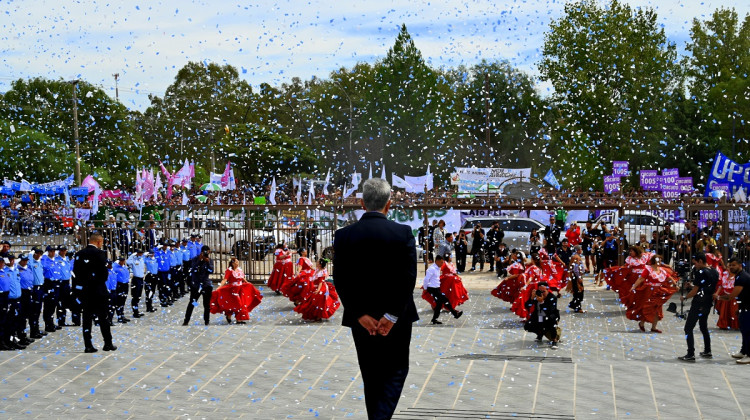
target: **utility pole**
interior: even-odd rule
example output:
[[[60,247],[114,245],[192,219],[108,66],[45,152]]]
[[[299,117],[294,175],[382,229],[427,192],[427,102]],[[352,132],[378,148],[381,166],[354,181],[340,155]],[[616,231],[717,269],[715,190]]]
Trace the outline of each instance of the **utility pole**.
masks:
[[[75,170],[75,174],[76,184],[81,185],[80,161],[81,161],[80,155],[79,136],[78,127],[77,104],[77,85],[79,82],[79,80],[73,80],[71,82],[73,90],[73,131],[75,147],[76,159]]]
[[[119,102],[119,92],[118,85],[119,73],[114,73],[113,76],[115,81],[116,93],[116,101]]]
[[[485,126],[486,134],[486,142],[489,150],[489,154],[492,155],[492,149],[490,131],[491,122],[490,121],[489,91],[489,74],[485,72],[484,85],[484,98],[485,106],[486,128]],[[491,157],[488,157],[488,162],[491,163]]]

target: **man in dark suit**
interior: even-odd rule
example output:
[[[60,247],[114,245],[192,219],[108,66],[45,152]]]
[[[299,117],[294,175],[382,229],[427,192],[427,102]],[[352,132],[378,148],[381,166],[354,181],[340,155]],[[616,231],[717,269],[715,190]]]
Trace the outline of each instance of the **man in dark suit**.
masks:
[[[113,345],[109,322],[105,322],[108,318],[108,309],[107,305],[109,294],[106,284],[109,275],[107,267],[107,258],[106,251],[102,250],[104,240],[101,234],[95,233],[90,236],[89,246],[76,253],[74,261],[73,278],[73,291],[74,299],[80,306],[82,310],[82,318],[83,336],[86,354],[98,351],[92,344],[92,326],[93,316],[97,317],[104,343],[103,351],[113,351],[118,348]]]
[[[365,402],[369,419],[390,419],[395,411],[408,371],[412,325],[418,318],[413,296],[416,279],[416,254],[415,241],[410,227],[387,220],[386,215],[390,205],[390,186],[385,180],[373,178],[364,182],[362,204],[366,211],[359,221],[336,232],[334,242],[334,282],[344,308],[342,324],[351,328],[364,384]],[[378,263],[372,264],[372,256],[377,256]]]

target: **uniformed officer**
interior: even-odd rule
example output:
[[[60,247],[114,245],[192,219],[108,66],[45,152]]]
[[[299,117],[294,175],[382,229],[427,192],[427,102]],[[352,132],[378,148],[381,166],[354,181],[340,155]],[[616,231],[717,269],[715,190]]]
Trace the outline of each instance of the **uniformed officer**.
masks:
[[[41,258],[44,252],[39,248],[34,248],[30,254],[32,258],[29,259],[29,265],[33,273],[33,289],[31,295],[31,304],[29,310],[29,319],[30,337],[36,339],[40,338],[48,334],[40,329],[39,319],[42,311],[42,307],[44,296],[44,271],[41,262]]]
[[[156,292],[159,278],[158,263],[153,252],[149,252],[144,260],[146,269],[144,285],[145,290],[146,308],[146,312],[154,312],[157,310],[153,308],[153,297]]]
[[[188,246],[189,242],[187,238],[183,238],[179,249],[182,260],[182,266],[181,291],[183,295],[187,294],[187,285],[190,269],[190,252]]]
[[[118,259],[117,263],[113,265],[113,270],[116,276],[115,299],[115,308],[119,323],[126,323],[131,321],[124,316],[124,308],[128,295],[130,279],[130,272],[126,264],[126,257],[122,254]]]
[[[35,340],[26,336],[25,332],[26,324],[30,317],[31,313],[33,298],[34,273],[29,264],[29,256],[25,254],[21,254],[17,257],[19,261],[17,266],[21,291],[21,298],[20,302],[21,314],[21,319],[19,322],[21,333],[20,339],[22,343],[29,344]],[[31,328],[29,335],[32,335]]]
[[[170,257],[168,253],[168,245],[166,241],[162,241],[161,245],[155,252],[155,256],[158,266],[158,286],[160,303],[162,307],[167,307],[172,305],[170,281],[170,272],[171,266]]]
[[[131,281],[131,305],[134,318],[139,318],[143,316],[139,310],[139,303],[143,292],[144,284],[144,280],[146,276],[146,265],[143,250],[139,249],[127,259],[127,264],[132,273],[133,277]]]
[[[55,263],[56,253],[55,247],[51,246],[46,246],[46,254],[41,257],[41,262],[44,274],[44,296],[43,317],[46,332],[53,332],[62,327],[55,326],[54,317],[59,301],[59,295],[61,275],[58,265]]]
[[[181,289],[180,291],[182,260],[181,254],[179,250],[178,244],[171,239],[169,243],[170,247],[168,253],[170,260],[170,270],[172,293],[171,295],[174,302],[176,300],[183,295]]]
[[[22,349],[28,345],[21,341],[21,335],[23,331],[21,324],[21,309],[20,305],[21,299],[21,289],[18,269],[16,268],[15,255],[9,253],[5,270],[8,275],[10,285],[8,299],[8,314],[6,320],[6,325],[9,330],[8,339],[9,344],[15,344],[15,347]]]
[[[57,309],[57,326],[80,326],[80,313],[72,302],[71,293],[72,261],[67,254],[68,250],[66,246],[62,245],[58,247],[58,254],[54,260],[58,267],[60,273],[59,302]],[[72,324],[66,324],[66,310],[71,309],[71,318]]]

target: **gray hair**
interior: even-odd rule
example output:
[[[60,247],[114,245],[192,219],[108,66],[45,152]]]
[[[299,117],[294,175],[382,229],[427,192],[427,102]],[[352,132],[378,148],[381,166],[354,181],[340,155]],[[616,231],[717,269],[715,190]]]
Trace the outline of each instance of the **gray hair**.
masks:
[[[379,211],[384,209],[390,198],[391,191],[391,187],[387,181],[380,178],[371,178],[363,183],[363,200],[365,208],[369,211]]]

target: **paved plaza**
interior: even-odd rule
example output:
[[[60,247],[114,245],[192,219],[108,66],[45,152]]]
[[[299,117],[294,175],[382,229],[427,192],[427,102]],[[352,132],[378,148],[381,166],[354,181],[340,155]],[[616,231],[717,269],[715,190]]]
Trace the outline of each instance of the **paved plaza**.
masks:
[[[68,327],[36,342],[24,351],[0,353],[0,418],[212,418],[280,419],[285,418],[366,418],[362,386],[350,331],[340,326],[341,310],[329,321],[317,323],[302,322],[287,299],[262,288],[265,297],[247,325],[227,325],[222,315],[214,315],[210,326],[202,325],[202,309],[194,313],[191,327],[180,326],[188,299],[128,324],[112,327],[118,351],[84,354],[80,328]],[[563,338],[557,351],[536,343],[504,303],[488,293],[497,282],[490,274],[468,274],[464,277],[471,299],[461,307],[466,314],[458,320],[443,314],[444,325],[429,325],[428,305],[415,293],[421,317],[414,330],[410,372],[395,418],[503,419],[508,418],[549,419],[627,418],[640,419],[742,419],[750,412],[750,366],[736,365],[730,354],[739,350],[739,332],[712,330],[714,359],[687,363],[676,360],[686,349],[682,330],[683,322],[669,313],[661,325],[664,334],[640,333],[635,322],[627,320],[612,291],[586,291],[587,314],[562,313]],[[103,346],[97,329],[94,334],[96,347]],[[569,297],[563,297],[559,307],[566,308]],[[698,352],[703,344],[697,335]]]

